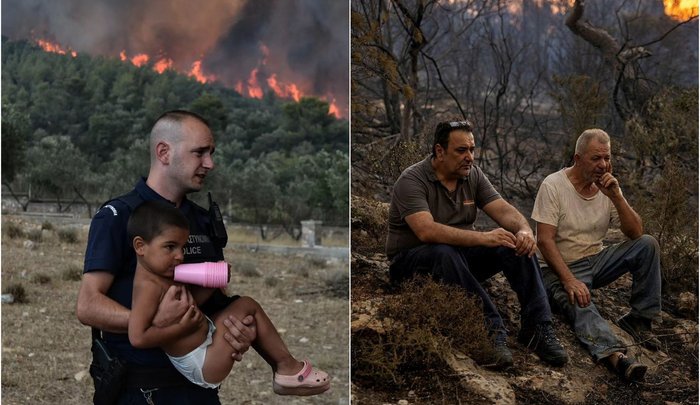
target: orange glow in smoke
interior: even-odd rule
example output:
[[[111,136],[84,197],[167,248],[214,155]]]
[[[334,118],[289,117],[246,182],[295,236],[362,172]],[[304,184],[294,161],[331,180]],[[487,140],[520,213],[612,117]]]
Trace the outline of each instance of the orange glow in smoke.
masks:
[[[77,52],[72,50],[71,51],[69,47],[67,50],[60,46],[59,44],[48,41],[47,40],[37,39],[36,42],[45,52],[49,52],[64,55],[68,53],[73,57],[77,57]]]
[[[678,21],[682,21],[690,19],[691,17],[698,16],[698,0],[663,0],[665,14],[674,19]]]
[[[192,68],[188,74],[188,76],[193,77],[200,83],[205,83],[216,80],[216,77],[213,75],[207,75],[203,73],[201,66],[201,60],[198,60],[193,63]]]
[[[154,64],[153,69],[157,72],[161,74],[167,69],[171,69],[173,65],[173,61],[168,58],[164,58],[159,60]]]

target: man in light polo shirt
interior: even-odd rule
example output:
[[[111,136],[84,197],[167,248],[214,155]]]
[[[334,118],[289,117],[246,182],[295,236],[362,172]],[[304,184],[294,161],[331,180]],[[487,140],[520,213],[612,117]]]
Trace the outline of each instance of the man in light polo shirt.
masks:
[[[445,283],[458,285],[481,299],[489,331],[494,340],[495,357],[494,365],[497,369],[513,365],[513,357],[506,344],[507,332],[497,309],[480,283],[501,271],[517,294],[521,307],[521,328],[517,339],[536,352],[542,360],[553,365],[564,365],[569,358],[555,336],[551,323],[551,312],[538,265],[535,257],[536,245],[532,230],[527,221],[515,208],[503,200],[480,169],[474,165],[475,141],[469,121],[441,122],[436,128],[432,155],[406,169],[394,185],[389,214],[389,227],[385,253],[391,261],[390,274],[392,281],[401,281],[417,273],[429,274]],[[487,232],[476,232],[473,227],[479,207],[502,227]]]
[[[610,139],[607,133],[599,129],[590,129],[583,132],[577,140],[573,165],[547,176],[541,185],[534,205],[532,217],[537,223],[537,242],[543,260],[541,264],[545,284],[550,295],[572,324],[576,335],[596,361],[604,361],[624,378],[633,381],[643,380],[647,366],[624,354],[626,350],[617,339],[591,300],[590,290],[608,285],[627,272],[632,273],[631,311],[617,321],[618,325],[630,334],[640,344],[651,350],[659,350],[660,343],[651,331],[652,320],[659,319],[661,307],[661,286],[659,248],[657,241],[649,235],[643,235],[642,220],[623,196],[618,181],[612,174]],[[610,224],[618,226],[629,241],[603,248],[603,240]]]

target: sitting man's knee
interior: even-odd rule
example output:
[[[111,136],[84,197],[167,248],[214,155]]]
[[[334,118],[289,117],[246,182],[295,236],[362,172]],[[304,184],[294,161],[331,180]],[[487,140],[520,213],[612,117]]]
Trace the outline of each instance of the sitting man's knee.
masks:
[[[636,238],[636,242],[640,244],[644,247],[651,250],[658,251],[659,249],[659,245],[657,240],[652,236],[647,234],[642,234],[637,240]]]

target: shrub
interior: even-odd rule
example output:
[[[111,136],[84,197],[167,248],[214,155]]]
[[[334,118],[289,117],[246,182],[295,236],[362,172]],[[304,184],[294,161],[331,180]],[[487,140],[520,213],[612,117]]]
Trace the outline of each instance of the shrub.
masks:
[[[389,205],[385,203],[380,202],[353,195],[351,198],[352,202],[351,212],[352,240],[352,248],[354,252],[365,254],[369,254],[383,252],[388,226],[388,217]]]
[[[25,235],[23,230],[21,226],[17,224],[13,223],[8,223],[6,227],[6,231],[8,236],[12,239],[17,239],[24,238]]]
[[[54,230],[54,226],[51,222],[47,221],[44,221],[42,224],[41,229],[50,231]]]
[[[35,242],[41,242],[42,238],[42,230],[40,229],[31,229],[27,234],[27,238],[32,241]]]
[[[80,281],[82,276],[82,270],[80,266],[75,265],[71,265],[63,270],[61,277],[63,280],[70,281]]]
[[[65,243],[74,244],[78,242],[78,231],[74,228],[60,228],[57,233],[60,241]]]
[[[14,299],[13,303],[27,303],[28,301],[26,291],[22,284],[17,283],[11,284],[3,290],[3,294],[8,294],[12,295]]]
[[[51,277],[48,275],[44,273],[37,273],[32,276],[32,280],[34,283],[41,284],[46,284],[50,282],[51,282]]]
[[[254,263],[249,261],[242,261],[236,266],[239,273],[244,276],[249,277],[260,277],[261,273],[257,269]]]
[[[378,310],[376,318],[383,319],[385,331],[381,332],[370,329],[362,329],[352,334],[352,379],[384,383],[389,380],[399,383],[404,382],[405,376],[415,372],[422,373],[427,369],[449,370],[443,359],[449,351],[456,350],[467,354],[478,362],[484,362],[491,354],[491,347],[485,326],[483,313],[477,299],[467,296],[464,290],[458,287],[439,284],[428,278],[417,277],[403,285],[399,294],[387,297],[383,304]]]
[[[265,285],[269,287],[273,287],[277,285],[279,281],[280,280],[276,277],[272,276],[267,276],[264,281]]]
[[[660,249],[662,276],[664,283],[664,290],[668,292],[697,291],[698,263],[698,222],[697,209],[690,201],[692,193],[688,186],[695,184],[693,176],[669,161],[664,170],[663,175],[659,177],[652,187],[653,198],[640,198],[637,204],[640,214],[644,218],[645,232],[655,237],[659,243]]]
[[[329,289],[330,295],[335,297],[348,299],[349,279],[349,272],[345,269],[338,271],[334,271],[327,275],[324,281],[326,285]]]

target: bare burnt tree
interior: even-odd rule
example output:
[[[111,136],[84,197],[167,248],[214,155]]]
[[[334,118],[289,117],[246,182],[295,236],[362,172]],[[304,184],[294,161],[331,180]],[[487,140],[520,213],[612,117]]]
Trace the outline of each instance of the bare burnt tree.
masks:
[[[629,32],[626,28],[630,20],[636,16],[625,17],[621,11],[627,2],[623,2],[615,11],[624,36],[621,41],[617,39],[605,29],[597,26],[584,18],[585,6],[585,0],[576,0],[572,10],[566,20],[567,27],[575,34],[600,51],[605,62],[611,67],[614,77],[613,101],[619,116],[626,121],[634,115],[643,115],[645,107],[650,98],[658,92],[658,86],[647,76],[642,68],[641,59],[652,56],[649,46],[661,41],[679,27],[698,18],[697,15],[691,17],[674,25],[665,32],[659,34],[658,38],[642,43],[635,44],[634,40],[629,37]]]

